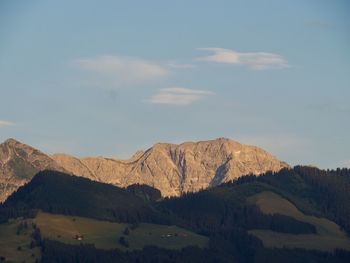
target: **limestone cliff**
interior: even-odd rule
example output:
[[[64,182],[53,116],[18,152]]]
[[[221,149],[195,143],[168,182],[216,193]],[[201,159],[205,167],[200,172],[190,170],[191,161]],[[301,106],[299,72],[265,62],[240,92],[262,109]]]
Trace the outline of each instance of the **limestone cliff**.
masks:
[[[253,146],[243,145],[235,141],[223,138],[214,140],[197,142],[188,142],[178,145],[174,144],[160,143],[156,144],[145,152],[141,152],[128,161],[122,161],[100,157],[90,157],[80,159],[81,164],[85,165],[83,170],[72,170],[70,162],[66,164],[58,161],[61,166],[77,175],[81,175],[85,176],[85,166],[98,181],[109,183],[124,187],[132,184],[139,183],[150,185],[160,190],[163,196],[177,196],[183,193],[197,191],[211,186],[215,186],[247,174],[254,174],[258,175],[267,171],[276,171],[289,166],[285,163],[280,161],[272,155],[257,147]],[[51,157],[56,160],[56,154]]]
[[[0,181],[4,190],[0,190],[0,201],[4,199],[21,185],[30,180],[37,171],[44,169],[55,169],[69,172],[78,176],[86,177],[92,180],[108,183],[123,187],[136,183],[149,185],[160,190],[163,196],[178,196],[186,192],[193,192],[223,183],[247,174],[254,174],[258,175],[267,171],[276,171],[289,166],[267,152],[257,147],[246,145],[224,138],[214,140],[182,143],[178,145],[174,144],[160,143],[156,144],[145,152],[137,152],[131,159],[124,161],[101,157],[89,157],[80,159],[63,154],[46,155],[37,150],[13,140],[9,140],[0,145],[0,160],[1,164]]]
[[[21,143],[13,139],[9,139],[0,145],[0,202],[4,201],[9,195],[21,186],[31,180],[35,174],[42,170],[49,169],[67,172],[64,168],[60,167],[56,162],[47,155],[27,145]]]

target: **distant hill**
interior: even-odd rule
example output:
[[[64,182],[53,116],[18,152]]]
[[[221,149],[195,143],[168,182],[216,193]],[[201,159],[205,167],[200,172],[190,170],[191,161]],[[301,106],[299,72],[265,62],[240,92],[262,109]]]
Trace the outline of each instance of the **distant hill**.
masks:
[[[139,150],[131,159],[124,161],[101,157],[78,158],[64,154],[47,155],[27,145],[10,138],[0,145],[0,202],[4,201],[8,196],[20,186],[30,181],[37,172],[47,169],[65,172],[97,181],[124,187],[135,184],[144,184],[158,189],[163,196],[179,196],[188,192],[194,192],[221,184],[244,175],[251,174],[259,175],[268,171],[276,171],[289,166],[264,150],[254,146],[244,145],[229,139],[221,138],[214,140],[177,144],[158,143],[144,152]]]
[[[37,174],[29,183],[19,188],[14,194],[9,197],[2,207],[37,209],[52,213],[66,214],[120,222],[140,222],[157,221],[158,219],[155,212],[147,201],[128,190],[107,184],[92,181],[86,178],[78,177],[55,171],[42,171]]]
[[[244,176],[235,181],[223,184],[217,187],[196,193],[190,193],[176,199],[166,199],[159,205],[171,210],[176,215],[182,218],[190,219],[198,225],[203,220],[210,217],[219,225],[224,226],[226,220],[228,225],[232,223],[229,219],[223,219],[233,216],[236,222],[242,221],[247,224],[249,218],[243,221],[241,216],[244,209],[239,210],[231,214],[228,211],[229,208],[241,208],[246,205],[248,198],[256,194],[266,191],[273,192],[288,200],[304,213],[310,215],[314,215],[318,217],[324,217],[336,222],[350,235],[350,202],[346,201],[350,198],[350,169],[340,169],[329,171],[322,170],[311,167],[296,166],[292,169],[284,169],[276,173],[269,172],[261,176]],[[280,214],[284,214],[282,210]]]

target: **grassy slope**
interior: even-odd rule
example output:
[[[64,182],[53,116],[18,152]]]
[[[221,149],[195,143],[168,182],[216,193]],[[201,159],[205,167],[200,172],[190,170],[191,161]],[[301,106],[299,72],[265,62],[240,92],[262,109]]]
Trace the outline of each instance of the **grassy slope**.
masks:
[[[42,236],[51,239],[70,244],[89,243],[93,243],[97,248],[108,249],[119,248],[126,249],[119,244],[118,240],[123,234],[124,228],[131,225],[125,224],[108,222],[85,218],[51,214],[40,212],[35,220],[41,231]],[[125,236],[129,242],[130,249],[141,249],[145,246],[152,245],[170,249],[180,249],[187,246],[191,246],[206,247],[209,241],[206,237],[198,235],[189,231],[175,226],[171,226],[141,223],[136,229],[130,231],[129,235]],[[77,234],[84,235],[84,241],[79,241],[72,238]],[[166,238],[167,233],[172,235]]]
[[[16,235],[17,227],[23,220],[17,219],[5,224],[0,224],[0,256],[6,257],[6,262],[35,262],[35,258],[40,258],[40,250],[38,247],[31,249],[29,247],[31,240],[30,236],[33,230],[31,226],[32,222],[36,223],[41,232],[43,238],[47,238],[69,244],[92,243],[96,248],[105,249],[112,249],[117,248],[125,250],[125,247],[121,246],[118,241],[127,226],[130,230],[129,235],[124,235],[130,244],[129,250],[141,249],[145,246],[152,245],[169,249],[180,249],[189,246],[207,247],[209,243],[208,238],[194,233],[179,227],[163,225],[141,223],[136,229],[131,230],[129,224],[117,223],[86,218],[61,215],[39,212],[36,218],[32,220],[27,219],[28,225],[28,229],[22,231],[20,235]],[[77,234],[83,235],[84,238],[81,242],[73,238]],[[20,246],[22,250],[16,250]]]
[[[255,235],[262,240],[265,246],[270,247],[279,247],[317,249],[327,251],[331,251],[337,248],[341,248],[350,250],[350,240],[343,231],[341,231],[338,225],[327,219],[306,215],[296,208],[291,202],[272,192],[266,191],[253,195],[247,199],[248,203],[254,204],[258,205],[263,212],[269,214],[279,213],[280,214],[293,217],[298,220],[312,224],[317,228],[317,234],[298,235],[279,233],[267,230],[253,230],[249,232]]]
[[[25,260],[27,262],[35,262],[35,259],[40,257],[40,252],[39,248],[35,248],[31,249],[29,247],[31,240],[30,236],[32,232],[31,226],[28,230],[24,231],[19,235],[16,234],[18,224],[23,220],[18,219],[5,224],[0,224],[0,256],[6,257],[6,262],[21,262]],[[20,246],[22,250],[16,250]],[[31,256],[34,254],[34,257]]]

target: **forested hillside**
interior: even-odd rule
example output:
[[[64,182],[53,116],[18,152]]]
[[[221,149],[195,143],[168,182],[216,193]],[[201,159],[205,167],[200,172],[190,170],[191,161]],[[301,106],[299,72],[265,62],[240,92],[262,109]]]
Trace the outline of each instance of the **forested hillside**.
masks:
[[[194,262],[348,262],[350,255],[346,250],[318,251],[299,248],[266,248],[261,240],[247,231],[255,229],[265,230],[288,235],[313,235],[317,237],[318,231],[315,225],[281,213],[266,214],[257,206],[247,201],[250,197],[263,192],[272,192],[291,203],[304,214],[332,220],[349,234],[350,210],[350,169],[340,169],[333,171],[325,171],[314,168],[298,166],[292,169],[284,169],[276,173],[267,173],[261,176],[248,175],[234,181],[209,189],[175,198],[158,199],[160,194],[148,187],[137,186],[123,189],[56,172],[48,171],[40,173],[27,185],[21,188],[9,198],[0,210],[4,219],[24,211],[33,211],[40,209],[46,212],[80,216],[127,223],[145,222],[177,225],[208,237],[210,241],[208,248],[189,248],[175,251],[151,247],[138,251],[127,252],[115,251],[103,251],[87,245],[75,246],[48,240],[41,241],[43,262],[72,262],[70,258],[75,258],[77,262],[135,262],[185,262],[189,258]]]
[[[157,212],[152,209],[150,204],[144,199],[128,190],[107,184],[95,182],[85,178],[73,176],[55,171],[44,171],[37,174],[30,183],[18,189],[3,205],[3,210],[9,210],[18,209],[22,210],[37,209],[52,213],[66,214],[120,222],[158,222]]]

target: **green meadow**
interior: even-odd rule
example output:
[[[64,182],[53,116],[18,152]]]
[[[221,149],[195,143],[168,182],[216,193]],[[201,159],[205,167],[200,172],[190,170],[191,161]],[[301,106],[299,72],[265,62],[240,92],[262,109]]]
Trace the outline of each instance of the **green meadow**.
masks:
[[[180,249],[189,246],[207,247],[208,242],[208,238],[178,227],[174,226],[151,224],[141,223],[134,227],[129,224],[117,223],[86,218],[52,214],[40,212],[34,220],[40,229],[42,237],[70,244],[80,244],[78,243],[94,244],[96,248],[107,249],[111,249],[118,248],[123,250],[128,249],[128,250],[141,249],[145,246],[151,245],[169,249]],[[127,241],[130,247],[125,247],[119,243],[119,239],[123,236]],[[75,235],[82,236],[82,240],[75,239]],[[125,228],[128,228],[128,234],[125,234]]]
[[[275,232],[270,230],[262,230],[256,229],[248,231],[260,239],[261,239],[265,247],[285,248],[294,248],[315,249],[325,251],[332,251],[337,248],[350,250],[350,239],[340,228],[336,223],[325,218],[319,218],[314,216],[306,215],[286,199],[275,193],[268,191],[262,192],[252,196],[247,199],[248,203],[257,205],[263,213],[270,214],[279,214],[292,217],[300,221],[312,224],[316,229],[317,234],[291,234]]]
[[[36,262],[35,261],[40,258],[40,250],[38,247],[30,248],[31,238],[32,229],[31,224],[28,219],[28,228],[18,232],[18,225],[24,220],[20,219],[16,219],[4,224],[0,224],[0,257],[4,258],[6,262],[22,262],[24,259],[26,263]]]

